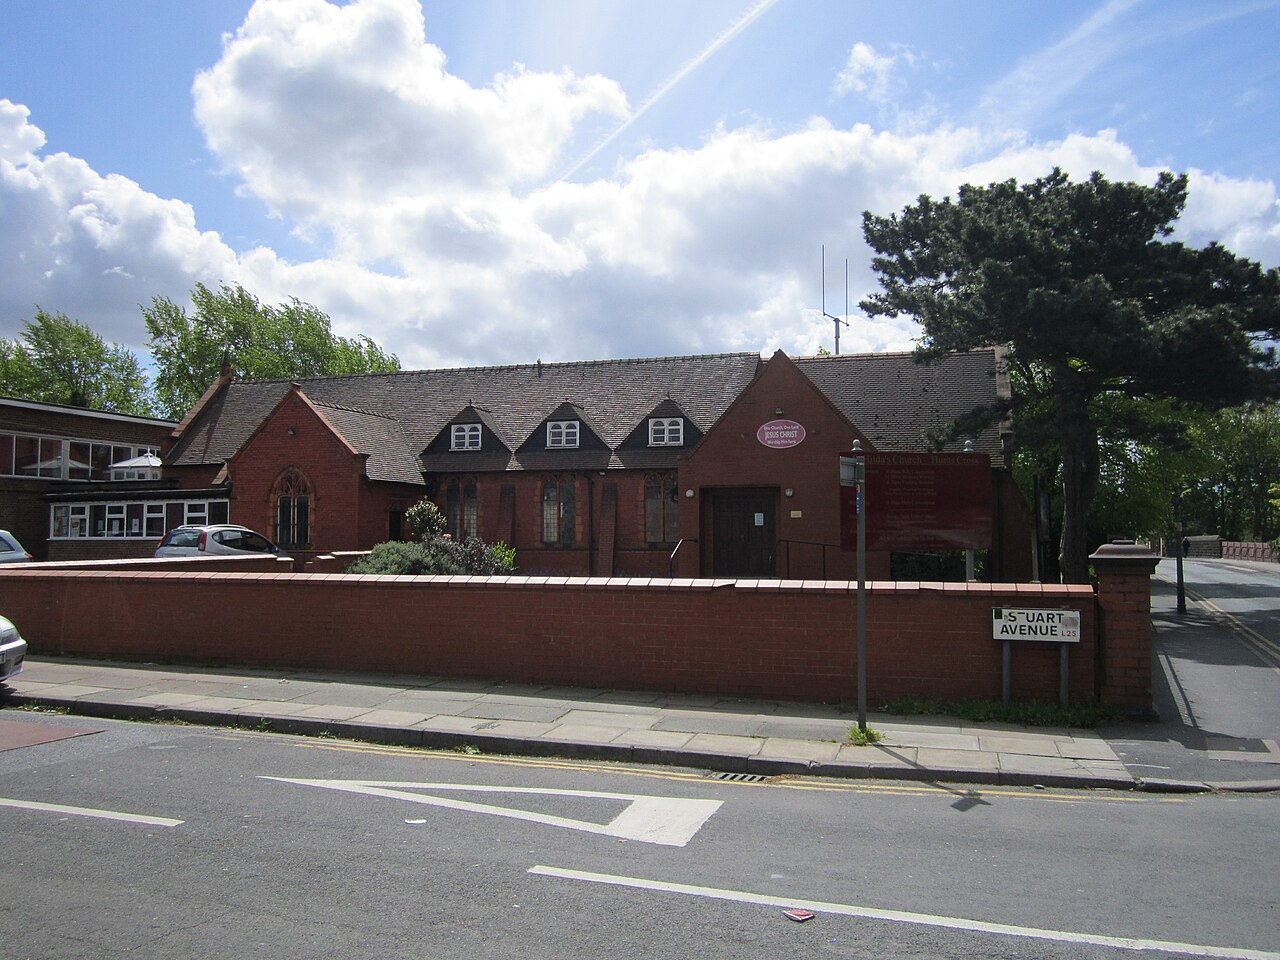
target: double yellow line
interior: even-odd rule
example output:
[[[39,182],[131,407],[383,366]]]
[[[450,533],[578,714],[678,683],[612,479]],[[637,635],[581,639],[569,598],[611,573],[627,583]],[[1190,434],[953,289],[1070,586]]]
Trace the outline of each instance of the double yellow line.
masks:
[[[768,787],[799,790],[885,795],[948,796],[977,801],[987,797],[1062,803],[1100,802],[1143,803],[1181,803],[1185,798],[1114,791],[1082,791],[1064,792],[1012,787],[958,787],[942,784],[889,782],[872,780],[844,782],[814,778],[782,776],[754,782],[712,780],[699,771],[567,759],[514,757],[488,754],[467,754],[454,751],[362,743],[352,741],[303,739],[295,745],[317,750],[458,761],[473,765],[488,765],[574,772],[602,773],[656,780],[711,783],[726,788],[757,788]]]
[[[1185,588],[1186,594],[1210,612],[1221,619],[1260,655],[1266,665],[1280,672],[1280,645],[1249,627],[1232,614],[1219,606],[1213,601],[1189,588]]]

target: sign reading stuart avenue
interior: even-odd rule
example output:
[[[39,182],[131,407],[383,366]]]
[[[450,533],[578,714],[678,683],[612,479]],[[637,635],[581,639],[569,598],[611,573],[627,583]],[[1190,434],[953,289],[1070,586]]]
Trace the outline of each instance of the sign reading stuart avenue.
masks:
[[[1075,610],[1006,608],[993,608],[993,640],[1021,640],[1076,643],[1080,641],[1080,612]]]

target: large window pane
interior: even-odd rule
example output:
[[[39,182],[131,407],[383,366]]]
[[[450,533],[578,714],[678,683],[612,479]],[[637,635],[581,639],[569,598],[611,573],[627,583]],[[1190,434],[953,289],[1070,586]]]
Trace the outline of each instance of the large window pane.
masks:
[[[44,437],[40,439],[40,454],[39,473],[40,477],[60,479],[63,475],[63,440],[55,438]]]
[[[676,475],[671,475],[666,479],[665,524],[666,542],[673,543],[679,540],[679,494]]]
[[[645,483],[645,530],[646,542],[651,543],[661,542],[663,534],[663,493],[661,481],[658,476],[649,476]]]
[[[14,436],[11,434],[0,434],[0,475],[14,475]]]
[[[477,536],[477,488],[475,482],[467,482],[463,489],[463,513],[462,522],[464,539]]]
[[[542,539],[544,543],[553,544],[557,542],[559,530],[559,503],[558,486],[556,480],[548,480],[544,482],[542,504]]]
[[[575,537],[575,490],[573,480],[570,478],[560,481],[560,543],[565,544],[573,544]]]
[[[166,531],[165,526],[165,504],[145,504],[145,526],[144,533],[146,537],[163,537]]]
[[[38,438],[18,435],[15,439],[15,475],[29,477],[37,476],[40,453]]]
[[[92,480],[108,480],[112,453],[112,447],[107,444],[93,443],[91,450],[91,464],[90,471]]]
[[[74,441],[69,443],[68,478],[74,480],[89,480],[91,476],[91,443]]]
[[[311,540],[309,526],[310,517],[309,512],[309,496],[297,496],[295,500],[295,546],[303,546],[309,544]]]

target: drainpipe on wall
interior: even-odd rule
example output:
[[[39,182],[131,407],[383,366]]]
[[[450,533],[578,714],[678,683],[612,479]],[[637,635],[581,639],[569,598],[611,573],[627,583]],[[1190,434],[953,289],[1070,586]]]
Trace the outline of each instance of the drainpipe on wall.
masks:
[[[588,487],[588,498],[587,502],[588,510],[587,550],[588,554],[588,563],[587,576],[594,576],[594,563],[596,539],[595,534],[594,509],[594,482],[591,472],[585,474]]]

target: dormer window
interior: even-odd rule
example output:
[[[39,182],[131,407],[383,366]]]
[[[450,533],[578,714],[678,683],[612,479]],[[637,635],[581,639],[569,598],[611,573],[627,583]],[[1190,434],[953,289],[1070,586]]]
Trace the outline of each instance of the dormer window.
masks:
[[[481,425],[476,423],[469,424],[454,424],[451,429],[451,440],[450,449],[454,451],[469,450],[481,450]]]
[[[649,420],[649,446],[679,446],[683,444],[683,419],[679,417],[653,418]]]
[[[547,425],[547,448],[552,449],[578,448],[579,444],[579,423],[576,419],[566,421],[550,421]]]

